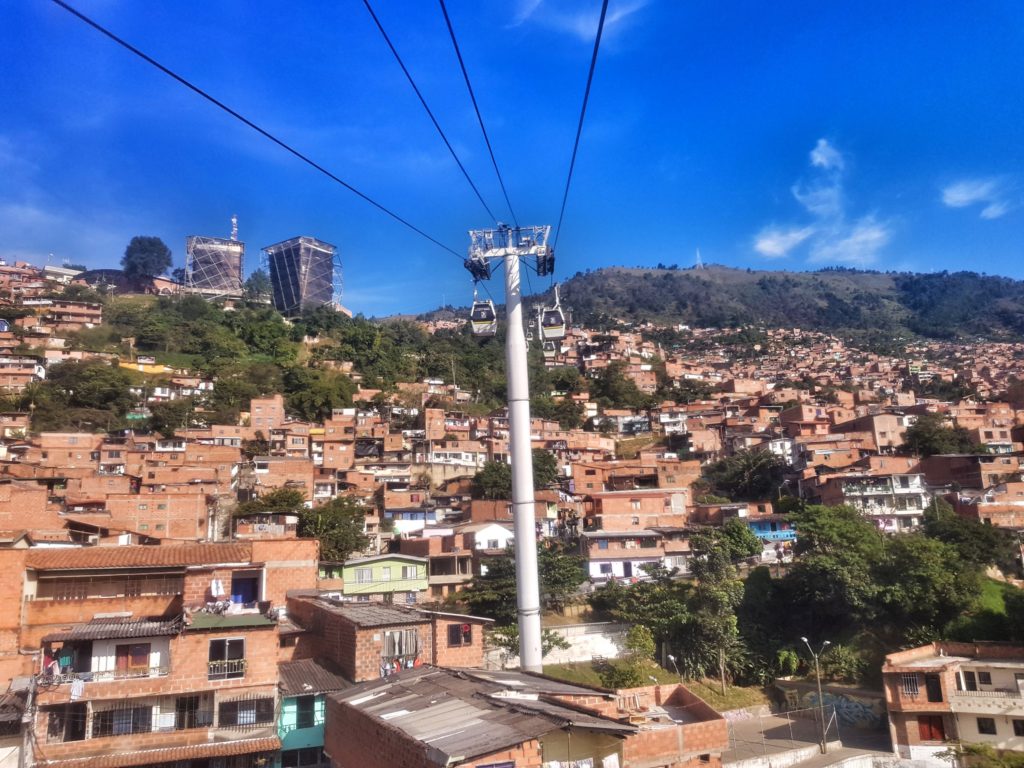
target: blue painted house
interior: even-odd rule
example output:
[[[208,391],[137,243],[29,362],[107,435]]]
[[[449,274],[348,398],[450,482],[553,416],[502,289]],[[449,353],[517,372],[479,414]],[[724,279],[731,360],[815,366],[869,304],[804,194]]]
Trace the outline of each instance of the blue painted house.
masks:
[[[784,515],[770,514],[745,519],[749,528],[764,542],[791,542],[796,540],[797,536],[795,527],[788,521]]]
[[[327,763],[323,755],[326,696],[353,685],[329,662],[324,660],[306,659],[279,663],[279,683],[281,699],[281,713],[278,723],[278,734],[281,740],[280,768],[320,768]]]

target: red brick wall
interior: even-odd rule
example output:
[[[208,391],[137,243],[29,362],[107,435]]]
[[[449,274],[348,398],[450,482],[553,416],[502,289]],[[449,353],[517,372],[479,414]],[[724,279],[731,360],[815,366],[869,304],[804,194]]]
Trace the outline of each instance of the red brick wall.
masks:
[[[445,667],[482,667],[484,654],[484,624],[466,619],[461,620],[454,617],[434,616],[431,629],[433,654],[429,657],[432,664]],[[466,623],[471,625],[471,644],[453,647],[449,646],[448,637],[449,627],[453,625],[460,625]]]
[[[399,729],[369,716],[355,708],[342,705],[328,697],[326,715],[325,748],[334,768],[366,768],[370,766],[394,766],[398,768],[427,768],[439,764],[428,760],[426,745],[417,741]],[[538,768],[542,765],[539,741],[529,740],[515,748],[490,754],[458,765],[470,768],[512,760],[517,768]]]

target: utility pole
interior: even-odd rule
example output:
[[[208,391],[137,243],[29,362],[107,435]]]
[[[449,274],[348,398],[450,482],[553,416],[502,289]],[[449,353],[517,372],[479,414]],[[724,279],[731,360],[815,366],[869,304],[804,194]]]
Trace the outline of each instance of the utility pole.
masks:
[[[527,349],[522,317],[520,262],[523,257],[537,257],[538,274],[549,274],[553,267],[553,251],[546,245],[551,226],[511,228],[500,224],[496,230],[470,230],[471,243],[466,266],[476,280],[490,277],[490,260],[505,259],[506,315],[507,315],[506,360],[512,479],[512,506],[514,525],[518,623],[520,638],[520,663],[522,669],[532,672],[542,672],[541,619],[533,478]]]

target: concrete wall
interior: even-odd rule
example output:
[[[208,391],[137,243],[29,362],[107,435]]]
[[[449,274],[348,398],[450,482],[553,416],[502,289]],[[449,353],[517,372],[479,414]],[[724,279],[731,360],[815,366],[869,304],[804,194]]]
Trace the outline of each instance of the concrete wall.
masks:
[[[606,622],[598,623],[570,625],[549,628],[570,643],[570,649],[553,649],[543,660],[545,664],[560,664],[576,662],[589,661],[598,656],[606,658],[618,658],[624,645],[628,625]],[[487,669],[516,668],[520,664],[518,656],[507,657],[502,649],[490,649],[485,652],[484,664]]]
[[[823,690],[824,705],[834,706],[840,727],[853,727],[871,730],[882,730],[888,728],[888,716],[883,692],[837,686],[824,685]],[[819,703],[816,684],[799,681],[776,680],[775,685],[783,694],[788,709],[801,709],[818,707]]]

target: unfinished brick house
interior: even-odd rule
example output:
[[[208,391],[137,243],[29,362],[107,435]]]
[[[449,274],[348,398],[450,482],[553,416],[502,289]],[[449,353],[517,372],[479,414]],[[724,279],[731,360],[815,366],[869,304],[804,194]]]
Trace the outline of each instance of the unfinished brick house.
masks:
[[[325,750],[335,768],[383,768],[387,766],[482,768],[540,768],[545,765],[583,763],[604,768],[652,766],[679,768],[721,765],[721,752],[729,746],[726,720],[681,685],[658,686],[614,692],[586,688],[520,672],[486,672],[423,667],[393,678],[355,686],[328,698]]]
[[[218,757],[235,766],[264,765],[280,747],[276,726],[280,627],[275,611],[283,606],[288,589],[307,589],[315,584],[318,542],[294,540],[233,543],[11,550],[0,551],[0,592],[6,604],[23,606],[0,621],[0,672],[6,678],[30,674],[35,681],[35,717],[31,724],[34,761],[46,765],[114,768],[174,763],[186,768],[199,768]]]

